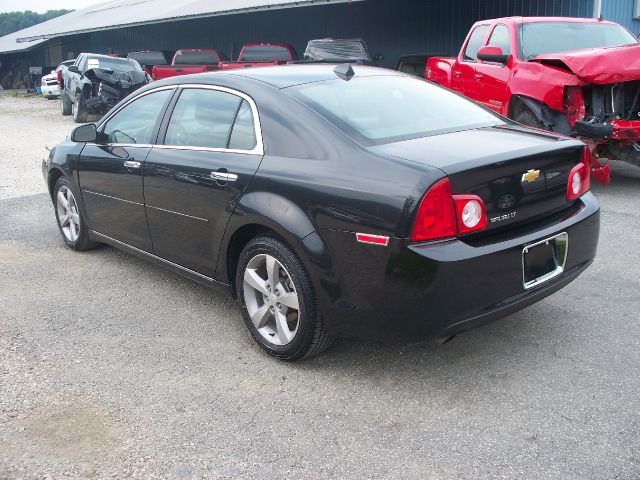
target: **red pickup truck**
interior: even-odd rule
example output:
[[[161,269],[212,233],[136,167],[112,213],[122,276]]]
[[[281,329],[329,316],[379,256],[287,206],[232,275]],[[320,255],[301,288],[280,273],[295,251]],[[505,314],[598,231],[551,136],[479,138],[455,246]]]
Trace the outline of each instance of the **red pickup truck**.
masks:
[[[239,54],[237,61],[222,61],[219,65],[219,70],[226,70],[251,67],[257,67],[279,65],[296,59],[295,51],[288,44],[274,43],[251,43],[243,46]]]
[[[581,138],[592,148],[592,175],[605,185],[609,179],[609,165],[600,163],[597,159],[621,159],[640,166],[640,43],[630,32],[616,23],[593,19],[552,17],[510,17],[477,22],[471,29],[457,58],[434,57],[428,58],[425,79],[451,88],[501,114],[527,125]]]
[[[221,57],[216,50],[208,49],[182,49],[175,52],[171,65],[155,65],[152,70],[152,79],[158,80],[175,76],[192,74],[218,70]]]

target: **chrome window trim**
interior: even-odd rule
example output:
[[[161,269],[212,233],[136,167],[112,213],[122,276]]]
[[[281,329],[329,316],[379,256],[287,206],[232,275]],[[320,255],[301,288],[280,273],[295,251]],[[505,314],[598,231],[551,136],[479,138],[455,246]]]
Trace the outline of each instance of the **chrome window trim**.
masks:
[[[254,129],[256,137],[256,145],[252,150],[207,147],[182,146],[159,144],[122,144],[116,143],[94,145],[103,145],[111,147],[147,147],[171,150],[205,151],[223,153],[230,153],[260,155],[264,155],[264,147],[260,119],[256,103],[249,95],[231,88],[213,85],[195,84],[184,84],[158,87],[147,91],[133,98],[124,104],[115,111],[109,113],[99,125],[99,131],[102,133],[107,124],[114,116],[128,105],[142,97],[155,92],[172,89],[198,89],[222,91],[239,97],[247,101],[250,106],[253,115]]]

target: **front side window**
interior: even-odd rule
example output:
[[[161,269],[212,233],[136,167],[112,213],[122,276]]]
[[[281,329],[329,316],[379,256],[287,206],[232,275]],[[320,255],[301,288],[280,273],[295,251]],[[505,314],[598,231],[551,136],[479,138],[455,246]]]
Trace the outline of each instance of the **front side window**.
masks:
[[[126,144],[152,144],[155,140],[152,136],[159,116],[162,111],[173,90],[163,90],[152,93],[143,96],[129,104],[113,116],[104,127],[103,132],[106,135],[107,143]]]
[[[470,37],[464,52],[464,60],[477,61],[477,52],[482,45],[487,33],[489,26],[487,25],[480,25],[473,30]]]
[[[434,135],[447,132],[505,124],[500,118],[468,100],[445,89],[413,77],[395,75],[362,77],[356,76],[349,81],[337,79],[305,84],[287,88],[282,91],[291,95],[325,118],[357,141],[366,145],[374,145]]]
[[[181,94],[172,114],[167,130],[164,143],[168,145],[213,148],[222,149],[226,148],[248,150],[252,149],[256,144],[253,116],[248,102],[237,95],[221,91],[208,89],[185,89]]]
[[[510,55],[510,38],[508,26],[500,24],[495,27],[493,31],[489,40],[488,45],[493,46],[500,47],[504,55]]]

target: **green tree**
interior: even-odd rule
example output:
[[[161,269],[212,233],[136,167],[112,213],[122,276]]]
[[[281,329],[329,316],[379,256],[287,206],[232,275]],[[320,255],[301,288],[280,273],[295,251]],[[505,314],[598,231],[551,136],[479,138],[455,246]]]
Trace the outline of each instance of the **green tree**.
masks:
[[[47,12],[40,14],[29,10],[20,12],[14,12],[0,13],[0,37],[51,19],[73,11],[71,10],[59,9],[61,10],[48,10]]]

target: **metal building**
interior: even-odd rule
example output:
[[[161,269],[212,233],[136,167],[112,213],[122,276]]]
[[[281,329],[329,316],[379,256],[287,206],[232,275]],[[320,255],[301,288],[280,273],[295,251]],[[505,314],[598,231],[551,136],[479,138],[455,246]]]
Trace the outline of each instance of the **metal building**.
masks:
[[[411,53],[455,54],[472,23],[480,19],[516,15],[541,15],[591,17],[600,15],[622,23],[635,31],[640,29],[640,21],[633,20],[633,11],[638,0],[449,0],[445,2],[438,0],[200,0],[184,2],[173,0],[115,0],[77,11],[0,38],[0,59],[5,69],[18,60],[26,61],[32,65],[50,67],[83,51],[102,53],[123,53],[143,49],[215,48],[234,58],[242,44],[249,42],[281,42],[290,44],[299,52],[303,52],[308,39],[328,37],[360,37],[366,41],[372,53],[382,53],[382,66],[391,66],[399,55]]]

